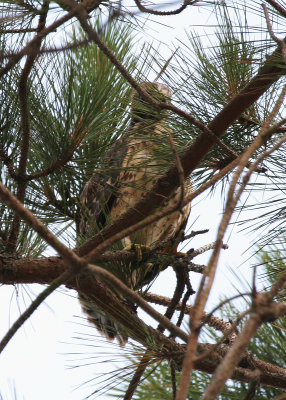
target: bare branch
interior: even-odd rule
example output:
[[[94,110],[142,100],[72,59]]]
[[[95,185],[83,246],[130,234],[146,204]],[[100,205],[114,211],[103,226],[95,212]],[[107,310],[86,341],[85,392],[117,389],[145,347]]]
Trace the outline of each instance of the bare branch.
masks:
[[[275,9],[282,15],[285,17],[286,17],[286,9],[284,8],[274,0],[264,0],[269,4]]]
[[[151,352],[147,350],[146,351],[142,357],[130,382],[124,396],[123,400],[131,400],[136,389],[137,388],[141,378],[152,359],[152,350]]]
[[[42,48],[42,49],[38,51],[38,55],[63,52],[68,51],[79,48],[79,47],[83,47],[87,46],[90,42],[90,40],[86,39],[82,39],[84,40],[76,41],[71,43],[67,43],[67,44],[60,47],[54,47]],[[5,52],[7,53],[1,55],[0,58],[1,59],[11,58],[18,55],[18,52]]]
[[[218,340],[213,349],[208,349],[208,350],[198,356],[195,357],[195,361],[203,360],[204,359],[210,356],[227,338],[231,345],[237,340],[237,334],[235,333],[236,329],[240,322],[244,317],[250,313],[249,309],[239,315],[236,319],[231,325],[229,322],[229,328],[227,329],[223,332],[223,336]]]
[[[141,12],[150,14],[154,15],[165,16],[172,15],[176,15],[180,13],[186,9],[188,5],[192,5],[192,4],[196,3],[196,0],[192,1],[188,0],[184,0],[184,3],[178,9],[170,11],[166,11],[154,10],[149,9],[142,5],[141,1],[139,0],[134,0],[138,8]]]
[[[217,245],[217,242],[212,242],[214,243],[211,243],[191,252],[190,257],[193,258],[194,258],[199,255],[204,253],[204,252],[208,251],[212,249],[215,249]],[[224,249],[228,249],[228,245],[226,244],[222,244],[221,248]]]
[[[185,235],[183,239],[184,241],[194,237],[198,235],[208,233],[209,231],[209,229],[205,229],[203,230],[195,231],[191,231],[191,233],[187,235]]]
[[[14,34],[21,33],[36,32],[37,30],[37,28],[26,28],[24,29],[3,29],[5,30],[0,29],[0,33],[3,34]],[[5,55],[4,57],[6,58],[7,56]],[[15,53],[14,54],[15,56]]]
[[[202,323],[206,323],[210,326],[217,330],[222,332],[226,332],[231,328],[231,324],[228,322],[226,322],[219,318],[204,312],[202,316]],[[155,294],[149,293],[145,293],[141,295],[148,301],[153,303],[165,306],[167,306],[171,303],[171,299],[166,297]],[[189,315],[193,307],[193,306],[188,305],[184,306],[182,303],[178,303],[176,307],[177,310],[181,310],[184,309],[184,314]]]

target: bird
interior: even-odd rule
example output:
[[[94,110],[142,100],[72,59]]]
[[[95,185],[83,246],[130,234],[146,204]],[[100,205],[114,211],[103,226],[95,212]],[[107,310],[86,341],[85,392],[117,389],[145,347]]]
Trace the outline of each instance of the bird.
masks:
[[[84,187],[80,199],[80,221],[78,231],[81,238],[88,239],[119,218],[129,209],[134,207],[146,193],[150,191],[160,176],[164,174],[162,170],[162,161],[156,153],[162,142],[168,140],[171,130],[168,124],[168,110],[155,110],[137,91],[133,91],[130,113],[131,121],[128,129],[111,147],[107,152],[100,166],[93,174]],[[184,230],[190,213],[190,203],[180,209],[145,227],[121,239],[121,248],[130,250],[135,249],[138,253],[138,263],[119,262],[114,264],[112,271],[132,289],[138,290],[152,281],[160,271],[160,266],[149,263],[140,263],[141,250],[151,249],[161,243],[167,243],[162,252],[168,252]],[[120,345],[125,345],[128,335],[121,326],[110,320],[106,312],[84,295],[79,293],[79,300],[83,311],[87,316],[89,321],[109,340],[117,339]],[[140,83],[141,88],[156,100],[162,102],[170,102],[172,93],[167,85],[157,82],[149,82]],[[180,186],[164,204],[169,206],[179,201],[181,190]],[[192,192],[192,187],[189,177],[184,180],[184,196]],[[170,158],[164,163],[170,166]]]

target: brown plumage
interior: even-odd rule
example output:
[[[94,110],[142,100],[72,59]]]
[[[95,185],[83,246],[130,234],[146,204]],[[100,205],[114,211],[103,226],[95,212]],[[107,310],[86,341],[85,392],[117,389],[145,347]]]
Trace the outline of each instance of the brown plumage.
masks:
[[[133,97],[131,110],[132,120],[129,131],[116,142],[107,153],[100,169],[95,172],[84,188],[81,197],[82,207],[79,229],[80,235],[87,239],[92,236],[105,226],[111,223],[124,214],[130,207],[134,207],[144,194],[152,189],[156,181],[162,174],[161,162],[156,155],[156,150],[160,141],[167,141],[170,131],[164,120],[167,111],[158,112],[154,110],[135,93]],[[134,244],[151,247],[163,242],[171,243],[175,241],[178,235],[185,226],[190,212],[189,203],[181,212],[177,211],[142,229],[128,236],[121,240],[122,246],[130,248]],[[99,307],[81,295],[80,300],[84,311],[88,316],[89,321],[95,324],[98,329],[110,339],[117,338],[122,345],[128,337],[123,330],[110,320]],[[155,266],[151,263],[145,264],[144,268],[124,266],[127,277],[124,281],[132,288],[139,289],[154,278],[160,270],[160,266]],[[148,93],[161,101],[169,101],[172,91],[166,86],[156,82],[143,82],[142,86]],[[180,192],[180,187],[166,203],[170,205],[179,200]],[[192,190],[188,178],[185,182],[185,195]],[[121,266],[117,266],[119,271]]]

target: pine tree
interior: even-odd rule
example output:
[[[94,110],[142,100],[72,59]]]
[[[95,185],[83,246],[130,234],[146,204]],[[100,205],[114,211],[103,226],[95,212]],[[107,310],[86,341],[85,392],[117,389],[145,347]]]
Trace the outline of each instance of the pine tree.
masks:
[[[0,154],[1,172],[0,195],[0,281],[2,285],[47,284],[12,324],[0,342],[0,353],[13,344],[12,339],[50,294],[63,287],[70,293],[79,293],[91,299],[130,339],[126,348],[113,350],[127,359],[100,382],[95,381],[89,397],[108,395],[126,399],[256,399],[285,398],[286,376],[284,348],[285,334],[285,252],[284,239],[285,209],[284,205],[285,145],[285,81],[286,43],[284,39],[286,9],[281,1],[267,0],[262,6],[255,0],[213,4],[206,1],[153,5],[137,0],[129,7],[123,2],[106,2],[95,0],[28,1],[10,0],[1,3],[0,38],[1,54]],[[144,101],[145,108],[164,115],[170,133],[166,140],[156,137],[151,140],[157,146],[153,162],[160,166],[159,180],[152,190],[144,193],[143,200],[119,220],[104,226],[97,226],[92,237],[79,236],[82,190],[95,171],[109,177],[110,171],[103,161],[108,151],[130,128],[132,113],[130,103],[135,90]],[[176,211],[191,201],[193,209],[197,197],[203,194],[220,196],[223,213],[217,216],[218,230],[214,243],[206,243],[202,226],[177,238],[188,251],[185,255],[161,252],[162,243],[139,256],[135,250],[125,251],[120,240],[132,232],[173,212],[164,202],[178,187],[182,192]],[[230,298],[224,296],[207,310],[206,305],[217,269],[222,267],[219,259],[228,227],[233,224],[255,232],[255,243],[250,243],[250,252],[257,259],[250,269],[254,275]],[[204,25],[207,38],[196,25],[187,30],[184,41],[174,45],[166,57],[143,35],[138,49],[138,30],[144,30],[150,16],[160,22],[167,16],[171,19],[204,9],[210,17],[216,16],[216,27]],[[157,80],[168,86],[173,94],[171,102],[159,97],[152,98],[139,83],[153,80]],[[152,286],[166,269],[173,270],[174,282],[165,298],[154,292]],[[145,277],[151,265],[158,266],[147,285],[130,286],[131,266]],[[91,340],[95,358],[103,340],[90,327],[92,334],[82,340]],[[205,266],[195,263],[194,258],[207,251],[212,252]],[[189,175],[194,191],[186,197],[182,182]],[[196,274],[202,274],[198,288],[192,286]],[[200,247],[192,250],[193,238],[199,239]],[[152,324],[140,310],[153,318]],[[214,214],[215,210],[204,210],[200,212]],[[243,281],[241,277],[234,277],[233,282]],[[214,232],[217,226],[207,226]]]

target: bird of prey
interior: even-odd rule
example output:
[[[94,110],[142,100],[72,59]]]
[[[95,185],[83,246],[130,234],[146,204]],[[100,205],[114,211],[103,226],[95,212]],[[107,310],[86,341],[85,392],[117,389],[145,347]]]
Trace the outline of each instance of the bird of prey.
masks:
[[[81,197],[81,218],[79,226],[79,234],[87,240],[107,225],[118,219],[131,207],[135,207],[138,202],[147,192],[151,190],[157,180],[162,174],[162,161],[156,153],[162,142],[167,142],[171,131],[167,124],[167,114],[166,110],[157,111],[148,103],[142,99],[138,93],[134,91],[131,107],[131,122],[128,131],[117,140],[107,153],[99,169],[95,171],[93,175],[84,187]],[[181,209],[166,216],[144,228],[127,236],[120,241],[123,248],[131,249],[137,246],[144,248],[151,248],[161,243],[166,243],[166,250],[170,249],[186,225],[190,210],[190,203]],[[79,297],[83,310],[87,315],[90,322],[94,324],[101,333],[111,340],[117,338],[120,344],[125,344],[128,335],[115,323],[109,320],[108,316],[100,307],[82,294]],[[151,281],[159,270],[150,263],[140,269],[140,262],[133,268],[125,264],[125,283],[135,290],[139,289]],[[141,87],[157,101],[170,102],[171,92],[167,86],[157,82],[142,82]],[[181,190],[180,186],[164,204],[169,206],[179,201]],[[185,179],[184,195],[189,194],[192,189],[189,179]],[[117,272],[111,271],[119,276],[120,263],[116,263]],[[174,161],[169,159],[167,163],[169,167]]]

